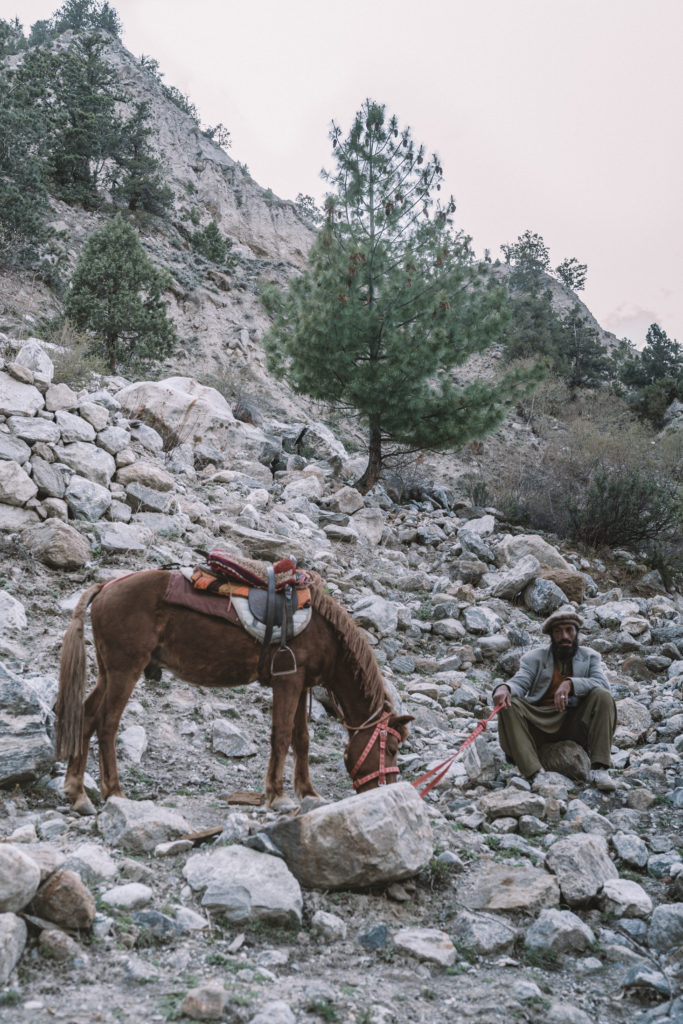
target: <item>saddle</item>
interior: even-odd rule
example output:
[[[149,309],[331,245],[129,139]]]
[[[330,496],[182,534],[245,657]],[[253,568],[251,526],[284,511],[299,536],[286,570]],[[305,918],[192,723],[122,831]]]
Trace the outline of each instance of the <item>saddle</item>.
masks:
[[[268,649],[277,639],[274,635],[279,624],[279,646],[271,658],[270,676],[293,674],[297,669],[296,656],[287,643],[310,621],[310,612],[299,628],[295,629],[295,613],[302,608],[310,608],[310,585],[315,575],[297,569],[295,558],[284,558],[273,565],[251,560],[237,561],[218,549],[213,549],[207,556],[208,565],[194,567],[190,581],[194,588],[203,592],[227,597],[234,606],[242,624],[251,634],[263,640],[257,669],[258,677],[262,676]],[[275,670],[276,658],[287,655],[289,668]],[[246,601],[248,616],[240,605]]]

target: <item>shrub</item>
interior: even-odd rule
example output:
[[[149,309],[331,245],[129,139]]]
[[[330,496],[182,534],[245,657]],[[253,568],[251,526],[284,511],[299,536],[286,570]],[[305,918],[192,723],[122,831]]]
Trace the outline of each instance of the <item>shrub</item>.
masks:
[[[571,535],[593,547],[610,546],[632,546],[647,541],[653,541],[674,529],[681,521],[681,505],[668,487],[653,476],[633,469],[619,473],[610,473],[604,469],[596,472],[583,495],[568,502]]]

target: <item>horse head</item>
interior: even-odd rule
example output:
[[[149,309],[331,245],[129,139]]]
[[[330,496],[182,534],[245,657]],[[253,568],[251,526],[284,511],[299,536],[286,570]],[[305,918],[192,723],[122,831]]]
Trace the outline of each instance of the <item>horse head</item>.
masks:
[[[344,754],[345,765],[353,783],[354,789],[359,793],[398,781],[399,774],[397,759],[400,745],[408,736],[407,724],[413,720],[413,716],[396,714],[392,709],[384,708],[378,719],[375,714],[370,721],[356,728],[347,725],[349,732],[349,738]]]

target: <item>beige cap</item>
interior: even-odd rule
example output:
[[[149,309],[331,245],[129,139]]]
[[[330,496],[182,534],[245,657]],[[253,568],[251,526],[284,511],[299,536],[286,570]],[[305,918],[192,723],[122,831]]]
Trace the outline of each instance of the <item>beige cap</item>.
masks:
[[[583,625],[583,621],[570,604],[560,607],[547,618],[543,624],[542,631],[545,634],[550,634],[554,626],[561,624],[573,624],[578,630]]]

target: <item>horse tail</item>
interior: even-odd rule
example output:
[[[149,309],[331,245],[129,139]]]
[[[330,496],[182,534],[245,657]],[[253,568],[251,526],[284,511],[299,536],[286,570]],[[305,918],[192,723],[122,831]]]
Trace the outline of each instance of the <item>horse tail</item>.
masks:
[[[80,754],[82,749],[83,709],[87,672],[87,664],[84,637],[84,623],[88,606],[105,584],[97,583],[86,590],[78,601],[63,640],[60,664],[59,687],[55,710],[56,718],[55,756],[57,760],[69,761]]]

